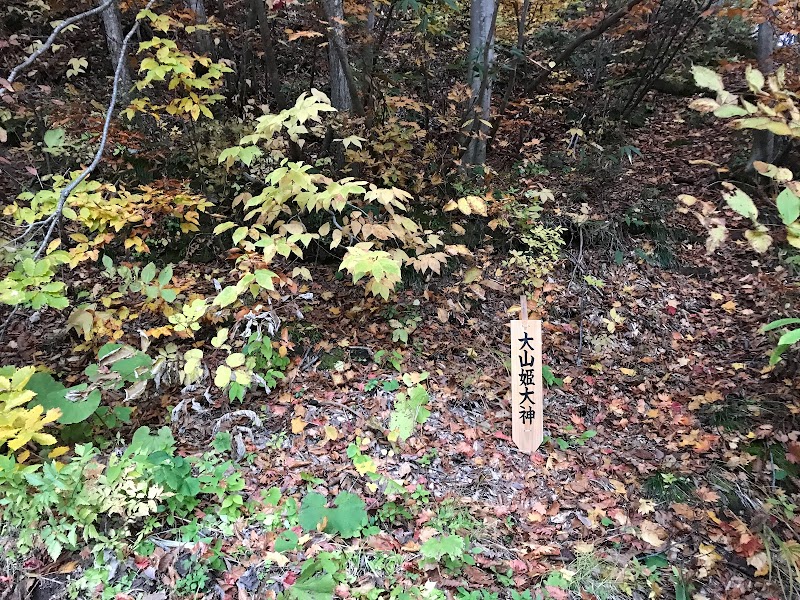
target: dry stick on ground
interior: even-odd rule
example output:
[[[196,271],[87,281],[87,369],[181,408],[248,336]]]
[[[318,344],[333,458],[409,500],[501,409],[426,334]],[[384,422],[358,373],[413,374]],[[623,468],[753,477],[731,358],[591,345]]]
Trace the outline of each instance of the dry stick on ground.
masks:
[[[138,30],[141,21],[137,20],[122,42],[114,76],[111,96],[98,149],[91,164],[83,170],[79,176],[74,180],[61,192],[57,206],[47,218],[31,224],[28,229],[29,233],[37,227],[49,225],[44,237],[33,259],[38,260],[47,247],[58,223],[67,199],[74,189],[96,169],[102,158],[107,141],[111,120],[118,96],[120,79],[125,64],[127,45]],[[17,312],[20,305],[16,305],[0,329],[0,341],[5,335],[6,329]],[[96,13],[110,5],[113,0],[108,1],[96,9],[82,13],[83,17]],[[26,64],[30,65],[33,61],[31,57],[13,70],[9,82]],[[150,0],[144,9],[147,10],[154,4],[155,0]],[[52,43],[55,35],[51,35],[44,47]],[[81,14],[64,23],[75,22]],[[38,56],[35,52],[32,56],[34,60]],[[61,30],[57,28],[54,33]]]

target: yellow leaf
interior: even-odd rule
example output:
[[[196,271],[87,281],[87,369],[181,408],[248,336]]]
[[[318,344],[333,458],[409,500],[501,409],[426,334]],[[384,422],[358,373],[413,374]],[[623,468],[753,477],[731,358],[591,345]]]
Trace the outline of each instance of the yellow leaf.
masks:
[[[666,530],[658,524],[648,520],[644,520],[641,524],[641,529],[640,538],[647,543],[657,548],[662,546],[667,541],[668,535]]]
[[[302,432],[308,424],[300,417],[292,419],[291,424],[291,431],[294,435]]]
[[[772,243],[772,237],[764,231],[760,230],[746,230],[744,235],[754,250],[759,253],[763,253],[767,251]]]
[[[762,551],[752,556],[747,559],[747,564],[755,568],[755,576],[759,577],[767,575],[770,570],[770,562],[768,557],[765,552]]]
[[[68,446],[60,446],[55,448],[48,453],[48,458],[52,459],[63,455],[70,450]]]
[[[620,367],[619,370],[624,374],[632,377],[636,375],[636,370],[627,368]]]
[[[594,552],[595,548],[594,544],[586,542],[580,541],[576,542],[573,548],[578,554],[590,554]]]
[[[476,196],[467,196],[465,199],[469,205],[472,213],[482,216],[487,217],[487,206],[483,198]]]
[[[287,41],[291,42],[301,38],[311,38],[323,35],[319,32],[315,31],[293,31],[287,29]]]
[[[643,499],[639,499],[639,505],[637,511],[640,514],[645,515],[651,513],[655,511],[655,503],[651,500]]]
[[[467,270],[464,276],[464,283],[469,284],[480,280],[482,275],[482,269],[476,267],[472,267]]]
[[[338,431],[336,428],[330,425],[324,427],[325,438],[325,442],[330,441],[337,440],[339,436]]]
[[[281,567],[285,566],[289,561],[287,557],[280,553],[272,551],[272,552],[261,553],[261,556],[268,561],[277,565]]]

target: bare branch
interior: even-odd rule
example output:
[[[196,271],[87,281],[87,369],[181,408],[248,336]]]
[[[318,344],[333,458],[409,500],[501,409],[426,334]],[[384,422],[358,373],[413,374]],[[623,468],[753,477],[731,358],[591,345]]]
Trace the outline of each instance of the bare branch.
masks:
[[[20,64],[12,70],[6,81],[12,84],[20,72],[29,66],[40,56],[50,48],[61,31],[73,24],[83,19],[103,11],[111,5],[114,0],[106,0],[96,7],[69,18],[58,25],[41,47],[40,47],[29,56]],[[3,95],[5,89],[0,87],[0,95]]]
[[[542,71],[533,81],[526,86],[526,93],[530,94],[537,90],[540,85],[550,76],[555,69],[569,59],[576,50],[585,43],[599,37],[606,31],[623,19],[632,9],[644,0],[628,0],[627,3],[598,23],[594,28],[589,30],[575,38],[550,64],[547,68]]]
[[[78,177],[74,180],[61,192],[57,206],[51,215],[45,221],[49,227],[38,249],[34,259],[38,259],[44,251],[54,232],[67,199],[74,189],[94,171],[101,161],[107,141],[113,112],[116,104],[121,76],[125,66],[126,52],[128,44],[139,28],[141,21],[137,20],[124,39],[121,46],[114,77],[111,98],[109,102],[102,133],[98,149],[91,164],[82,171]],[[156,0],[150,0],[144,10],[149,9]]]

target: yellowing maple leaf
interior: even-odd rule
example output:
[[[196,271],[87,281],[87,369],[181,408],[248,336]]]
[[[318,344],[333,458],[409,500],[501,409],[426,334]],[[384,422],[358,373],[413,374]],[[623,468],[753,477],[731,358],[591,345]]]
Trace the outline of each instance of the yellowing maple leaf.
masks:
[[[667,531],[661,526],[649,520],[644,520],[641,524],[641,529],[640,538],[647,543],[657,548],[662,546],[667,541],[668,537]]]
[[[637,511],[640,514],[645,515],[651,513],[655,511],[655,504],[652,500],[644,499],[639,499],[639,505]]]

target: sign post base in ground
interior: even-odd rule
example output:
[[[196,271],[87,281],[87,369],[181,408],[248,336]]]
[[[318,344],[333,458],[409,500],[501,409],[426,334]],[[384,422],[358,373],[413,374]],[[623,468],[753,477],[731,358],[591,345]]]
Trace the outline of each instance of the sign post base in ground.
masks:
[[[522,312],[520,320],[511,321],[511,379],[512,439],[521,451],[529,453],[535,451],[543,441],[543,393],[542,370],[542,320],[528,320],[527,307],[527,299],[523,296],[521,300]]]

